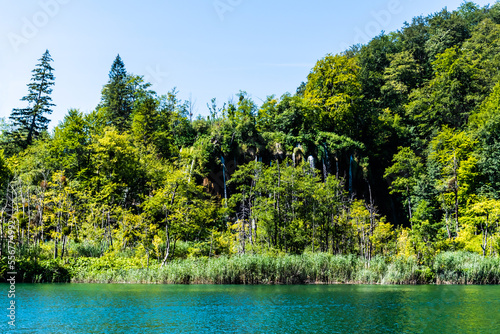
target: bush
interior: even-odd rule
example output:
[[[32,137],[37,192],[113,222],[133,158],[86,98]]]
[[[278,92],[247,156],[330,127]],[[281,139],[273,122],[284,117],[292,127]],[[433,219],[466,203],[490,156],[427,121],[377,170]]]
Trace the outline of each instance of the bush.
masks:
[[[71,242],[69,245],[69,250],[71,254],[75,257],[92,257],[96,258],[101,256],[107,249],[107,245],[102,243],[91,242],[87,241],[80,243]]]
[[[61,260],[51,260],[31,261],[21,260],[16,263],[17,279],[20,279],[20,282],[29,283],[66,283],[71,281],[71,277],[70,272],[67,267],[63,264]],[[4,271],[3,279],[6,279]]]

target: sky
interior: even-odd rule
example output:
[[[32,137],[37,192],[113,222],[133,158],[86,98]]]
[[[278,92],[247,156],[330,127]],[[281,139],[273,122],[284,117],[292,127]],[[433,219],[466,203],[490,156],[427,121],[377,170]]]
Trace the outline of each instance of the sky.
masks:
[[[103,85],[107,83],[110,68],[117,54],[121,56],[129,73],[144,76],[158,94],[164,94],[176,87],[182,100],[191,99],[195,104],[195,114],[208,115],[207,104],[215,97],[219,106],[232,99],[240,90],[245,91],[259,105],[270,95],[280,96],[287,92],[294,93],[301,82],[305,81],[315,62],[329,53],[337,54],[354,44],[365,43],[382,32],[396,31],[415,16],[432,14],[446,7],[450,10],[458,8],[463,0],[362,0],[354,1],[320,0],[299,1],[287,0],[154,0],[131,1],[123,0],[0,0],[0,117],[8,117],[13,109],[27,106],[19,100],[28,93],[26,85],[30,80],[31,72],[46,49],[52,54],[55,78],[52,96],[54,104],[50,128],[57,125],[72,107],[88,113],[98,105]],[[481,6],[495,3],[488,1],[474,1]]]

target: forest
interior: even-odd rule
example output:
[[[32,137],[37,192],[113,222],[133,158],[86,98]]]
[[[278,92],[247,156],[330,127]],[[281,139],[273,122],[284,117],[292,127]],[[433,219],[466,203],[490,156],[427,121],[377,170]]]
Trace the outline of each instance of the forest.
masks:
[[[288,270],[299,262],[314,266],[324,262],[359,268],[399,265],[411,266],[412,278],[389,282],[433,282],[440,278],[439,270],[451,263],[485,263],[496,270],[496,278],[479,282],[500,282],[500,51],[500,4],[482,7],[466,1],[455,11],[444,10],[430,15],[415,17],[396,32],[382,33],[365,45],[355,45],[339,54],[328,54],[319,60],[295,92],[269,97],[259,106],[242,90],[232,100],[221,103],[213,99],[203,116],[195,116],[192,101],[181,101],[175,88],[163,95],[153,91],[142,75],[129,74],[119,54],[114,60],[98,106],[89,113],[69,109],[63,121],[49,130],[53,88],[57,89],[56,66],[47,50],[34,68],[27,94],[1,124],[0,185],[0,274],[4,276],[9,268],[8,242],[16,244],[18,269],[26,281],[67,281],[79,276],[79,280],[114,281],[99,275],[104,272],[115,274],[121,270],[167,272],[177,266],[223,266],[217,270],[228,272],[241,261],[248,270],[263,262],[279,271],[290,260]],[[198,282],[237,282],[380,281],[372,278],[321,278],[319,273],[292,280],[294,274],[268,277],[261,272],[258,280],[244,278],[212,279],[199,276]],[[189,279],[162,279],[187,283]]]

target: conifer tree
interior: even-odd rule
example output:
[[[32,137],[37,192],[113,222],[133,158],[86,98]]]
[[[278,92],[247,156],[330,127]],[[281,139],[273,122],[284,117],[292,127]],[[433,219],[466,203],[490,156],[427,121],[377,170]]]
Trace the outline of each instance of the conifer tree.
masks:
[[[9,134],[9,143],[18,149],[24,149],[31,145],[33,141],[37,139],[43,131],[47,130],[50,121],[44,114],[51,114],[53,105],[51,95],[54,82],[53,69],[50,64],[53,60],[47,49],[33,71],[31,82],[27,85],[29,89],[28,95],[25,96],[20,100],[28,102],[27,108],[19,108],[13,109],[10,118],[12,121],[12,129]]]
[[[123,62],[119,54],[117,55],[109,74],[109,80],[102,91],[101,106],[103,108],[109,123],[115,126],[120,131],[126,130],[130,127],[133,102],[133,91]]]

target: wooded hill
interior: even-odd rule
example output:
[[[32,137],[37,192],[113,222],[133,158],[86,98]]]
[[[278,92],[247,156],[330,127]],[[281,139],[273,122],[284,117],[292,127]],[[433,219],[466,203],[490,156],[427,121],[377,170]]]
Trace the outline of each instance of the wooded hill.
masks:
[[[4,152],[0,160],[2,256],[9,237],[16,241],[25,259],[88,257],[126,257],[144,266],[151,263],[166,264],[172,258],[211,257],[223,254],[250,253],[273,254],[315,252],[358,255],[368,260],[376,255],[416,257],[417,261],[428,261],[441,251],[462,250],[497,256],[500,250],[500,28],[500,5],[481,8],[469,1],[452,13],[446,9],[426,17],[417,17],[397,31],[377,36],[366,45],[356,45],[341,54],[329,54],[318,61],[303,84],[292,94],[270,97],[259,107],[241,90],[236,100],[220,104],[215,100],[208,106],[209,116],[193,119],[191,103],[178,100],[176,90],[159,96],[142,77],[128,73],[118,55],[102,92],[101,103],[89,115],[72,109],[52,132],[46,132],[52,105],[50,95],[53,83],[57,87],[48,50],[35,68],[23,108],[14,110],[1,135]],[[8,235],[8,225],[15,225],[15,234]]]

